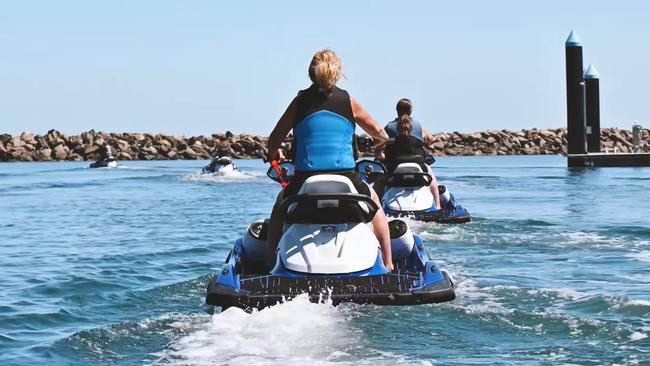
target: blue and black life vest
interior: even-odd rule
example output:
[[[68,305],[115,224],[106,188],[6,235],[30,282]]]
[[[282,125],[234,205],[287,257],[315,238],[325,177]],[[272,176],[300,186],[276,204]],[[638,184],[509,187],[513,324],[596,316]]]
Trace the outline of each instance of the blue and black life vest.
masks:
[[[389,141],[385,149],[385,163],[388,169],[394,168],[397,164],[405,162],[414,162],[423,163],[425,154],[422,127],[420,123],[414,120],[411,121],[412,130],[409,136],[402,136],[400,133],[397,118],[387,124],[384,129],[388,135],[394,141]]]
[[[297,172],[336,171],[352,170],[355,166],[354,132],[356,127],[349,94],[345,91],[336,87],[330,92],[321,91],[314,83],[309,89],[301,91],[295,99],[296,107],[296,122],[293,127],[295,152],[295,167]]]

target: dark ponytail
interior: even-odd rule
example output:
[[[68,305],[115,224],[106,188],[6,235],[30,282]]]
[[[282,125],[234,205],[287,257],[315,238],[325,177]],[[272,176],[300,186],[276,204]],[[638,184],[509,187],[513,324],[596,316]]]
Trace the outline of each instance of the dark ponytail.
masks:
[[[398,116],[398,122],[397,120],[398,128],[398,133],[402,136],[409,136],[412,130],[412,120],[410,115],[412,111],[412,102],[408,99],[404,98],[399,100],[397,104],[396,109]]]
[[[398,119],[398,130],[400,135],[403,136],[409,136],[412,130],[411,117],[407,114],[402,114]]]

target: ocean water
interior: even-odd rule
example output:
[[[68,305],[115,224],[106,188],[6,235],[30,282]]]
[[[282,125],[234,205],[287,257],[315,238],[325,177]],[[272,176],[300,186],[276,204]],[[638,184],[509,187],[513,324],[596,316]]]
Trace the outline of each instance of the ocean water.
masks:
[[[204,292],[211,274],[219,268],[232,245],[252,220],[266,216],[280,187],[266,177],[262,161],[238,161],[241,173],[208,177],[197,174],[204,161],[125,162],[122,169],[87,169],[87,163],[0,163],[0,365],[252,365],[461,365],[650,364],[650,168],[566,169],[563,157],[534,157],[442,157],[433,167],[438,177],[474,215],[472,223],[461,225],[411,223],[424,239],[429,253],[450,273],[457,286],[457,299],[452,303],[404,307],[312,304],[303,297],[251,314],[233,308],[221,313],[204,304]]]

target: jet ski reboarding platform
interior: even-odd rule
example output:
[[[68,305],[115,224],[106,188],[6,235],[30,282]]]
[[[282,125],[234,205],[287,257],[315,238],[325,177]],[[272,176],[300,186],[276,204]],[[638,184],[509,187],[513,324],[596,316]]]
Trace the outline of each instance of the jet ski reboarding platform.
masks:
[[[245,235],[235,243],[220,272],[211,279],[207,290],[206,303],[224,308],[232,306],[250,309],[266,307],[306,292],[313,302],[328,298],[335,304],[343,302],[367,303],[383,305],[408,305],[451,301],[455,298],[454,287],[447,273],[429,258],[419,236],[411,233],[406,222],[396,218],[389,223],[395,271],[388,271],[383,263],[379,245],[370,223],[378,209],[370,197],[358,193],[350,180],[340,175],[325,174],[308,177],[297,195],[284,200],[280,206],[286,225],[275,255],[275,266],[269,270],[265,263],[267,255],[267,221],[257,221],[250,225]],[[271,168],[268,175],[277,180],[273,173]]]

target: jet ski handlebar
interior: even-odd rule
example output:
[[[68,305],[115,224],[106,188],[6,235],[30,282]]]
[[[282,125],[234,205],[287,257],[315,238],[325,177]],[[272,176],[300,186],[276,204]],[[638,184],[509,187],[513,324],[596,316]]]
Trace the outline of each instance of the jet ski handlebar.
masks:
[[[289,185],[290,178],[294,173],[295,168],[292,162],[287,160],[280,162],[277,160],[269,161],[265,160],[266,163],[270,163],[271,165],[267,171],[267,176],[271,179],[279,183],[281,183],[283,188]]]

